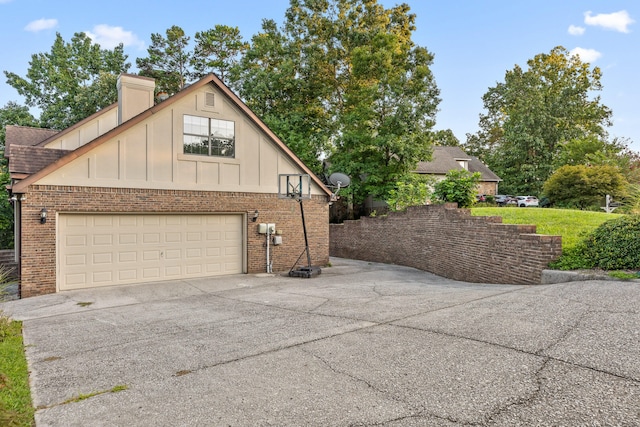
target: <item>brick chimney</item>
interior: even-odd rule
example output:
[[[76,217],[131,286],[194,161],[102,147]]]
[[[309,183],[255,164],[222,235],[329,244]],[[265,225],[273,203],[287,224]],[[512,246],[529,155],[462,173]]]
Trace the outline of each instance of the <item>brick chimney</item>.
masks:
[[[154,104],[154,99],[155,79],[129,74],[122,74],[117,78],[118,102],[118,125],[119,125],[152,107]]]

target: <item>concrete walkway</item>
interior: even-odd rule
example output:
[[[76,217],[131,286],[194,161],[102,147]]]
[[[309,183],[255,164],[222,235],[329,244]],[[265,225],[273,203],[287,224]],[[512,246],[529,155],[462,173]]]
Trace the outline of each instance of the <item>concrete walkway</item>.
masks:
[[[243,275],[68,292],[2,303],[0,310],[23,321],[38,426],[457,426],[640,425],[640,283],[595,280],[536,286],[473,284],[453,281],[409,268],[332,258],[333,265],[311,280],[275,275]]]

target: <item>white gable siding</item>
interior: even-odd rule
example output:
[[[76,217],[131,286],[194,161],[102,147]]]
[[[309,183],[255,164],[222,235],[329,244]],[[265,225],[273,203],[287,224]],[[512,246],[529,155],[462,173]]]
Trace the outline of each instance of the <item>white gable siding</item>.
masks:
[[[54,139],[45,146],[47,148],[73,150],[89,142],[113,129],[117,126],[117,108],[111,108],[94,119],[77,127],[68,132],[63,132],[64,134]]]
[[[270,193],[277,193],[277,176],[283,173],[304,173],[281,150],[220,92],[211,86],[207,86],[157,112],[144,121],[116,136],[39,180],[36,184],[105,187],[194,190]],[[235,158],[192,155],[183,153],[183,118],[185,114],[233,121],[235,125]],[[204,102],[207,93],[213,93],[215,102],[213,106]],[[314,182],[311,194],[325,194]],[[70,137],[59,143],[66,148],[73,144]],[[86,135],[97,127],[87,124],[83,131]]]

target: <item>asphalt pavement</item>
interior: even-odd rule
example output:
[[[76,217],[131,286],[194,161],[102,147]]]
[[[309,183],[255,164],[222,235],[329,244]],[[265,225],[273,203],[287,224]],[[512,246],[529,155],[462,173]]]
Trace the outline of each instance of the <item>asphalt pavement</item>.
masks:
[[[38,426],[469,426],[640,426],[640,283],[602,280],[577,281],[536,286],[477,284],[455,281],[410,268],[333,258],[332,265],[315,278],[291,278],[281,274],[240,275],[65,292],[1,303],[0,311],[22,321]]]

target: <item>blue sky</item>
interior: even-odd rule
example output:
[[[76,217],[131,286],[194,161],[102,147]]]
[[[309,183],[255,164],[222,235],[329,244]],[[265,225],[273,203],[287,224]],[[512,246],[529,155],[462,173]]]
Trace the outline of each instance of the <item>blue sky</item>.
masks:
[[[603,104],[612,109],[614,125],[609,130],[610,136],[631,139],[631,149],[640,150],[640,3],[636,0],[547,0],[527,1],[504,0],[405,0],[416,17],[417,29],[413,37],[415,43],[426,48],[435,55],[433,70],[442,99],[435,129],[451,129],[463,143],[467,133],[478,132],[478,115],[483,112],[482,95],[491,87],[504,80],[505,73],[517,64],[526,69],[526,61],[559,45],[571,51],[578,48],[583,60],[601,68],[603,72],[603,91],[599,92]],[[103,47],[111,48],[121,41],[135,70],[135,57],[146,57],[151,33],[165,34],[167,28],[178,24],[191,38],[198,31],[208,30],[218,24],[237,26],[246,40],[260,30],[262,20],[266,18],[282,23],[289,0],[234,0],[130,1],[112,0],[91,7],[88,3],[66,0],[0,0],[0,14],[3,24],[0,28],[0,71],[10,71],[25,76],[32,54],[49,52],[58,31],[67,42],[75,32],[85,32]],[[3,73],[0,77],[0,108],[10,101],[24,102],[17,92],[7,84]],[[401,2],[389,0],[379,0],[380,4],[390,7]]]

